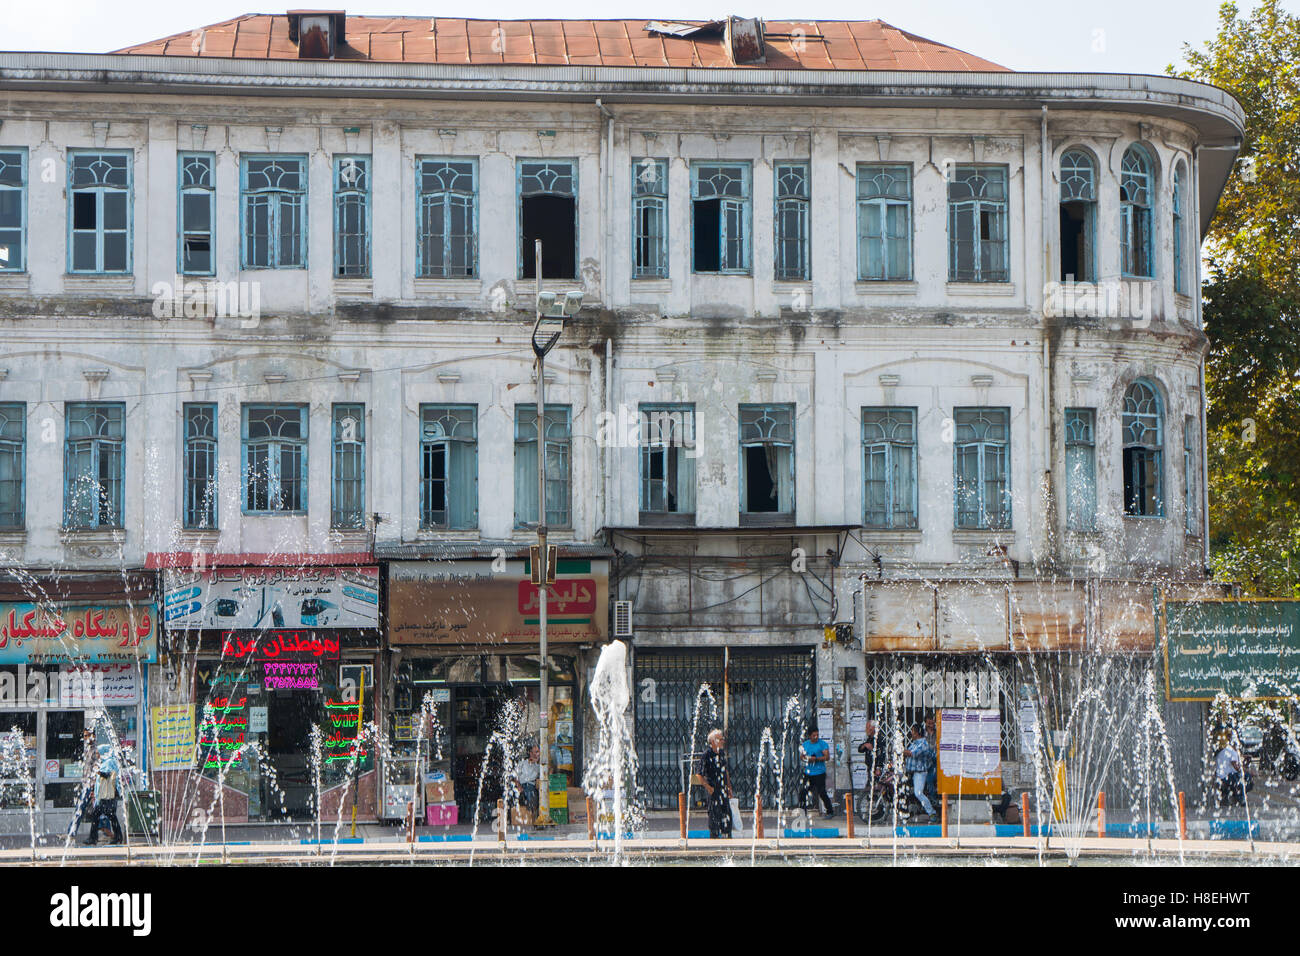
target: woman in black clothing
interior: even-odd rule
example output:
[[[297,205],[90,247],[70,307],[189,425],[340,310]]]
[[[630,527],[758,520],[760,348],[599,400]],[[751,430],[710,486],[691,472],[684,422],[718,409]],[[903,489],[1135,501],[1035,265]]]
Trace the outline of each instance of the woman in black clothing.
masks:
[[[725,738],[721,730],[713,729],[708,736],[708,745],[702,761],[702,774],[706,791],[710,838],[731,838],[732,820],[730,804],[731,790],[726,755],[723,749]]]

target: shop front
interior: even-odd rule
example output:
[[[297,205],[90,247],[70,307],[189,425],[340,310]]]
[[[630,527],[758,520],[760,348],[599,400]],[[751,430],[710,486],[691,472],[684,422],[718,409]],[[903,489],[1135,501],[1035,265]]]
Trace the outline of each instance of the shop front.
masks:
[[[31,588],[41,601],[0,601],[0,833],[26,833],[32,825],[38,834],[61,832],[70,824],[79,798],[85,753],[84,734],[90,730],[96,744],[110,745],[126,769],[142,768],[142,717],[150,665],[157,660],[158,626],[151,582],[118,575],[113,582],[74,581]]]
[[[471,821],[482,779],[482,808],[492,808],[501,794],[502,760],[521,760],[529,742],[537,742],[541,723],[538,588],[530,583],[525,561],[506,561],[496,566],[487,561],[429,562],[393,562],[388,573],[388,639],[391,663],[389,725],[395,766],[385,773],[384,814],[400,819],[412,801],[424,820],[448,820]],[[606,642],[608,573],[605,561],[560,560],[556,582],[548,591],[548,688],[550,772],[569,788],[581,785],[581,704],[588,650]]]
[[[155,770],[173,777],[163,798],[173,817],[186,818],[214,796],[227,822],[294,822],[326,817],[356,808],[358,819],[374,819],[376,738],[367,729],[376,721],[376,661],[379,649],[377,567],[310,567],[289,569],[237,568],[194,573],[167,572],[163,600],[170,648],[186,663],[170,695],[156,695],[153,715],[160,739],[167,735],[172,745],[155,762]]]

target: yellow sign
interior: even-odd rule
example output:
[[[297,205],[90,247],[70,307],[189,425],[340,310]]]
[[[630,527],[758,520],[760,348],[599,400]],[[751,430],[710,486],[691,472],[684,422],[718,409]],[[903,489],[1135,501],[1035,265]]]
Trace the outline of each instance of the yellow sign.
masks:
[[[190,769],[194,766],[195,746],[195,709],[193,704],[156,706],[151,709],[151,762],[153,770]]]

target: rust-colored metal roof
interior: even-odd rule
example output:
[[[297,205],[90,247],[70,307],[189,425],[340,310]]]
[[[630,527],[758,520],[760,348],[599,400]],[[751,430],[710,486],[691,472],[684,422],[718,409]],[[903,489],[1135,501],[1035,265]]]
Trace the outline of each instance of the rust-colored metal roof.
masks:
[[[973,72],[1003,71],[1007,68],[954,48],[905,32],[881,21],[764,21],[766,62],[738,66],[730,61],[723,36],[715,29],[684,38],[645,30],[649,20],[486,20],[442,18],[348,16],[345,41],[336,60],[449,64],[576,65],[648,67],[736,68]],[[286,15],[249,14],[203,28],[115,51],[124,54],[229,57],[253,59],[296,59],[299,51],[290,40]]]

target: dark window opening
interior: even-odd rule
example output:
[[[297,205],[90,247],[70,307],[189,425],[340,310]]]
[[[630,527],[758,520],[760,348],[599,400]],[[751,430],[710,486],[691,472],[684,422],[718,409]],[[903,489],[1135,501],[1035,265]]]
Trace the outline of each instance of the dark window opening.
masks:
[[[1065,282],[1071,278],[1077,281],[1091,281],[1089,229],[1088,219],[1090,203],[1060,203],[1060,279]]]
[[[705,199],[693,201],[694,224],[694,272],[719,272],[721,268],[721,199]]]
[[[1159,516],[1161,512],[1158,497],[1158,452],[1144,448],[1125,448],[1123,454],[1123,470],[1125,514],[1135,516]]]
[[[543,246],[542,270],[544,278],[569,279],[577,278],[576,257],[576,201],[573,197],[542,195],[521,198],[522,228],[522,244],[521,253],[523,278],[535,278],[535,241],[541,239]]]
[[[97,228],[98,219],[97,208],[97,199],[95,193],[85,192],[75,192],[73,196],[73,230],[87,229],[92,230]]]
[[[751,446],[744,449],[745,456],[746,493],[747,513],[775,513],[779,510],[776,478],[769,465],[767,449],[762,446]]]

